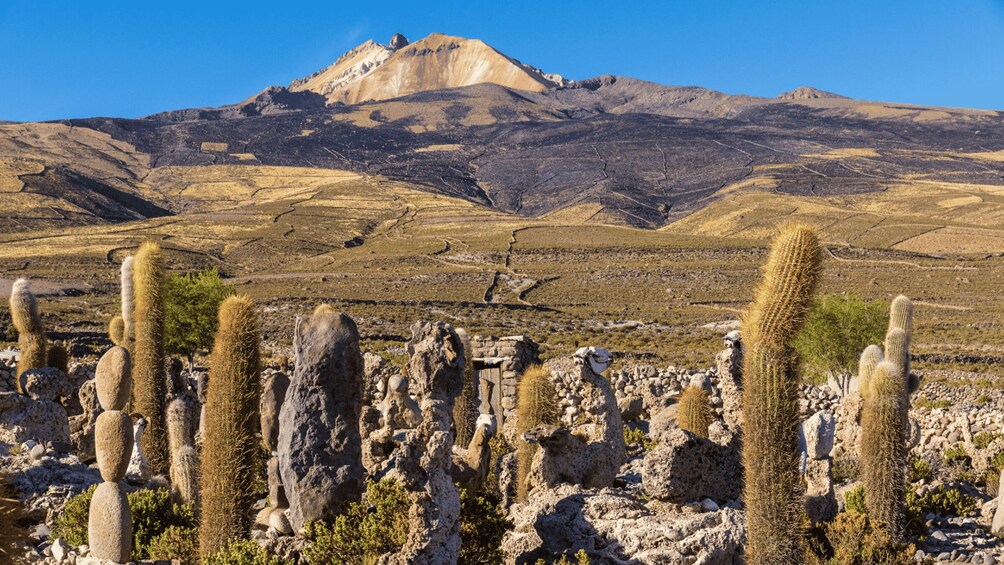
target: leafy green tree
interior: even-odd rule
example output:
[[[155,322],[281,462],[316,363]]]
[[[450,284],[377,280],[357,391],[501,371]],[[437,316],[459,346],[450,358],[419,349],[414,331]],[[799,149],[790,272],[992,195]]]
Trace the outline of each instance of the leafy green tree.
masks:
[[[165,347],[168,353],[185,356],[191,369],[196,352],[209,349],[213,343],[218,323],[218,309],[223,300],[234,292],[232,288],[224,284],[219,272],[214,266],[198,272],[187,272],[169,277],[166,284],[166,294]]]
[[[887,306],[879,301],[865,301],[857,297],[826,296],[815,299],[804,327],[793,344],[801,360],[804,375],[814,383],[824,382],[828,377],[847,376],[856,373],[861,352],[870,344],[883,344],[888,322]]]

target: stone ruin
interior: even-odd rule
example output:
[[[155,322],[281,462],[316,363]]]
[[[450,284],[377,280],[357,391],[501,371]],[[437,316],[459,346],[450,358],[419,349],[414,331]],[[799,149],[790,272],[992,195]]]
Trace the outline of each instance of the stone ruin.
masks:
[[[472,336],[471,344],[474,371],[480,414],[495,414],[497,429],[506,430],[506,422],[513,419],[516,407],[516,397],[519,379],[526,368],[538,362],[538,345],[527,336],[494,337]]]

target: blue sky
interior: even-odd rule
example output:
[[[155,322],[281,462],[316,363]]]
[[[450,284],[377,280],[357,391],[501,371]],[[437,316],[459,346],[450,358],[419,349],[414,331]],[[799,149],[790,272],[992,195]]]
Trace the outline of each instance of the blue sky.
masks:
[[[662,1],[437,1],[271,2],[179,1],[0,0],[0,120],[39,120],[100,115],[134,117],[171,109],[219,105],[239,101],[267,86],[285,83],[324,67],[348,49],[370,38],[385,43],[395,31],[415,40],[435,31],[482,39],[502,52],[538,67],[576,79],[610,73],[675,85],[698,85],[726,92],[770,96],[805,84],[862,99],[1004,110],[1004,0],[912,1]]]

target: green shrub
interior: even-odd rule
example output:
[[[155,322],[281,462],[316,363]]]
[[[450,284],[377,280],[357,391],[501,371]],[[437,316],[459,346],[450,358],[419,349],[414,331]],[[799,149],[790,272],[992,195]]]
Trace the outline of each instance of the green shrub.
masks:
[[[918,409],[947,409],[951,407],[951,401],[946,399],[932,400],[922,397],[915,400],[914,407]]]
[[[833,463],[832,470],[833,480],[835,484],[841,484],[845,482],[857,480],[860,474],[859,461],[853,457],[845,457],[835,460]]]
[[[933,477],[933,470],[930,463],[923,459],[911,454],[909,458],[908,475],[909,482],[930,481]]]
[[[149,551],[151,543],[155,537],[159,536],[172,527],[184,529],[195,528],[197,524],[195,513],[191,504],[179,505],[172,502],[169,489],[143,489],[127,494],[132,518],[133,540],[133,559],[146,559],[150,557]],[[62,538],[71,546],[88,544],[88,516],[90,503],[96,484],[86,490],[68,499],[61,514],[56,518],[52,530],[52,538]]]
[[[866,514],[842,512],[825,528],[825,535],[831,550],[822,555],[807,555],[806,562],[810,564],[846,565],[913,565],[916,548],[912,545],[897,543],[880,528],[873,528]]]
[[[265,549],[261,547],[253,540],[231,540],[220,550],[202,558],[202,565],[292,565],[292,561],[284,561],[271,554]]]
[[[636,450],[643,452],[647,451],[653,447],[655,443],[653,440],[649,439],[642,429],[625,425],[623,431],[625,445]]]
[[[950,465],[955,464],[971,465],[972,459],[961,445],[956,447],[950,447],[945,450],[943,456],[945,463]]]
[[[922,517],[928,514],[933,514],[941,516],[964,516],[974,511],[978,505],[975,499],[965,494],[958,488],[940,485],[927,491],[923,496],[919,496],[912,490],[908,489],[906,495],[906,502],[908,511]]]
[[[824,383],[829,375],[851,375],[857,372],[860,354],[868,345],[882,342],[886,333],[888,318],[885,305],[878,301],[867,302],[855,297],[825,296],[815,299],[804,326],[795,340],[794,346],[800,357],[804,378],[816,384]]]
[[[460,532],[462,543],[458,561],[458,565],[476,565],[488,563],[503,563],[504,555],[501,548],[502,539],[506,532],[512,528],[512,522],[507,519],[505,510],[501,506],[497,497],[489,495],[477,495],[461,491],[461,521]]]
[[[207,350],[212,346],[218,323],[217,313],[223,300],[234,292],[233,288],[224,284],[217,269],[213,267],[197,272],[187,272],[169,277],[165,283],[165,347],[168,353],[176,355],[185,355],[191,367],[196,351]]]
[[[991,443],[1000,436],[1000,434],[988,432],[981,432],[973,435],[973,444],[980,449],[984,449],[988,447],[990,443]]]
[[[845,508],[848,513],[863,514],[867,514],[867,507],[865,503],[865,488],[863,484],[861,484],[849,490],[845,493]]]
[[[344,514],[338,515],[332,523],[318,522],[308,523],[305,528],[305,537],[312,542],[302,553],[310,564],[354,565],[375,563],[377,558],[381,555],[399,550],[406,540],[409,528],[408,517],[410,500],[404,487],[391,479],[378,482],[370,482],[361,502],[350,504]]]
[[[190,527],[169,526],[163,532],[152,538],[148,546],[147,551],[150,559],[157,560],[168,560],[175,559],[187,564],[195,564],[199,562],[198,547],[198,528]]]
[[[57,516],[51,529],[51,539],[61,538],[73,547],[88,544],[88,525],[89,507],[96,485],[92,485],[82,492],[69,498],[66,502],[61,513]]]
[[[574,563],[568,559],[568,555],[563,555],[557,560],[551,562],[550,565],[590,565],[591,561],[588,554],[585,550],[581,549],[574,554],[576,560]],[[543,558],[539,558],[535,563],[535,565],[549,565]]]
[[[990,403],[993,399],[988,395],[982,394],[974,400],[974,405],[978,407],[983,407]]]

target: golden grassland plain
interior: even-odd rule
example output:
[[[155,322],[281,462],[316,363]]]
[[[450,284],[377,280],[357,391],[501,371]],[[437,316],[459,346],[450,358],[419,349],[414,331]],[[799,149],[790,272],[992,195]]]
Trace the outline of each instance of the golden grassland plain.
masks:
[[[340,171],[244,165],[234,166],[156,168],[144,182],[166,193],[185,195],[186,210],[156,219],[0,234],[0,268],[8,279],[25,276],[83,290],[79,295],[48,295],[41,299],[49,328],[101,331],[118,308],[118,265],[142,240],[155,239],[165,248],[174,271],[216,266],[242,291],[261,303],[267,340],[276,351],[287,347],[295,317],[323,300],[355,317],[370,348],[400,347],[417,318],[442,320],[477,333],[500,335],[527,334],[542,344],[545,356],[566,353],[581,345],[605,346],[622,355],[651,363],[707,366],[753,294],[768,239],[781,221],[799,220],[819,227],[827,246],[821,292],[887,301],[901,292],[917,301],[914,353],[970,356],[965,368],[979,372],[1004,355],[1004,245],[1000,188],[903,181],[866,196],[797,197],[760,189],[734,191],[704,209],[659,231],[582,222],[599,216],[590,206],[561,210],[538,219],[507,215],[463,201],[421,191],[402,183]]]

